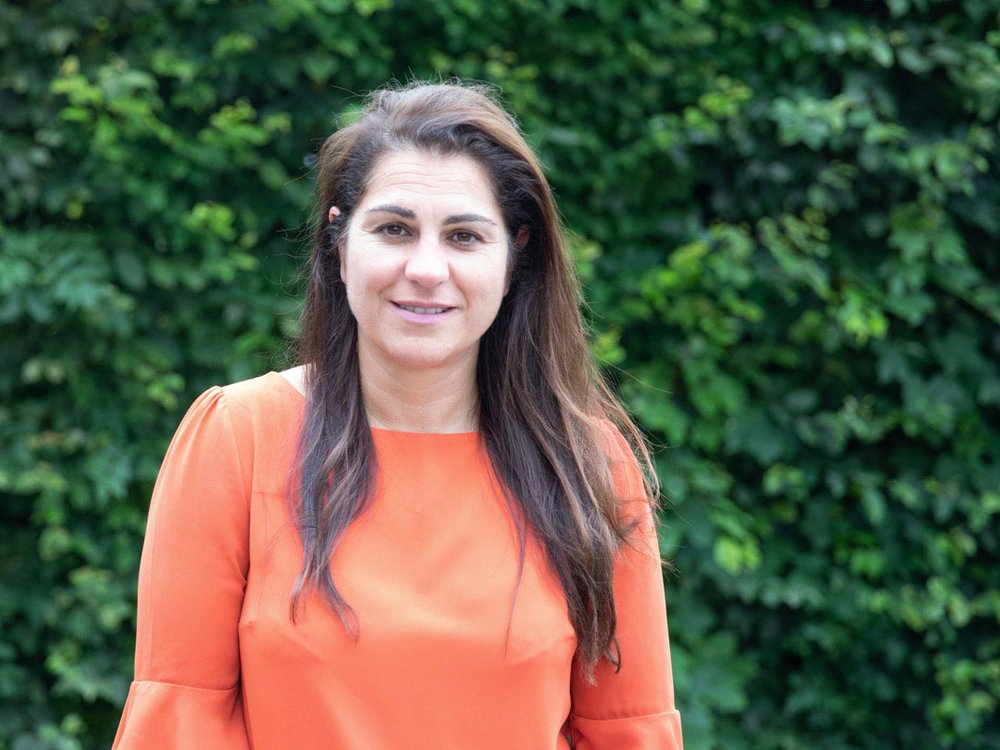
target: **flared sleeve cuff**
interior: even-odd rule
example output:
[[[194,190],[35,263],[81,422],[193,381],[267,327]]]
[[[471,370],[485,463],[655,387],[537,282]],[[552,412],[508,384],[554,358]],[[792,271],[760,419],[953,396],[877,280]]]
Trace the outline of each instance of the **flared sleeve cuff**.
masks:
[[[154,747],[160,750],[192,750],[196,748],[211,748],[215,750],[251,750],[245,727],[239,686],[228,689],[208,689],[151,681],[134,681],[131,685],[112,750],[147,750]]]
[[[574,750],[679,750],[683,748],[680,714],[676,709],[660,713],[633,717],[608,719],[590,719],[573,714],[570,718],[570,727]]]

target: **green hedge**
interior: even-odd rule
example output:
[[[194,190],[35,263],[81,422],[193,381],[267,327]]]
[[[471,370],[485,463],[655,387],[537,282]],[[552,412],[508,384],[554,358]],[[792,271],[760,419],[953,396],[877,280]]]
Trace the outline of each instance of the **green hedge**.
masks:
[[[587,287],[595,351],[654,441],[667,494],[663,547],[680,572],[667,578],[678,699],[689,749],[1000,748],[1000,245],[1000,15],[995,1],[763,2],[751,0],[271,1],[35,0],[0,7],[0,750],[107,747],[131,676],[136,568],[151,485],[167,441],[187,404],[202,388],[280,366],[297,308],[296,270],[311,188],[310,153],[363,92],[391,78],[465,76],[500,84],[549,170]]]

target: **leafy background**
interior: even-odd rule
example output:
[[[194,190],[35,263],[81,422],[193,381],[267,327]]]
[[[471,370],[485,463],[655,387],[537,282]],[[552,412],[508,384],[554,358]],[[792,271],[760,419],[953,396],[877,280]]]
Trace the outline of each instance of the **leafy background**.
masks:
[[[427,2],[380,0],[36,0],[0,6],[0,750],[98,748],[110,744],[131,674],[136,570],[150,489],[167,441],[188,403],[205,387],[280,367],[294,326],[313,154],[338,117],[357,109],[362,93],[388,80],[459,75],[499,84],[548,168],[586,285],[595,352],[654,441],[668,501],[661,541],[680,572],[667,578],[677,693],[689,749],[1000,748],[1000,223],[1000,15],[995,1],[534,0]]]

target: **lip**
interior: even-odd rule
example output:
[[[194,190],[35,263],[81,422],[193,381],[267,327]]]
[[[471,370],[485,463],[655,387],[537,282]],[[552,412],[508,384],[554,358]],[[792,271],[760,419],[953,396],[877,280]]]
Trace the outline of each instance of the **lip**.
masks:
[[[410,322],[421,324],[431,324],[439,322],[448,317],[456,308],[450,305],[431,301],[418,301],[400,300],[391,302],[399,316]],[[406,308],[416,308],[425,310],[440,309],[440,312],[419,312]]]

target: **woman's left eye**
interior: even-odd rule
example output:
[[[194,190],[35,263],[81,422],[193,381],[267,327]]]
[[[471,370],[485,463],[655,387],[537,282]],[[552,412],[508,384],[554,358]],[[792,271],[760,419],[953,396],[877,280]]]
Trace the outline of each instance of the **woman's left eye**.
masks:
[[[471,232],[462,230],[452,233],[451,238],[460,244],[470,244],[479,240],[479,236]]]

